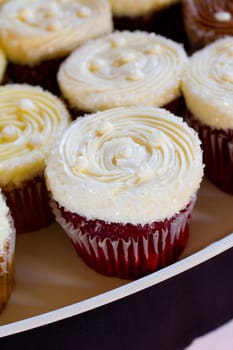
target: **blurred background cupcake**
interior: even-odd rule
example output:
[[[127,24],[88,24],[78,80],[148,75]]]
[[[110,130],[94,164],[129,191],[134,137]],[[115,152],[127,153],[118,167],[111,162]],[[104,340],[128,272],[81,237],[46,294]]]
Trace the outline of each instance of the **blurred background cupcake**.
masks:
[[[112,28],[112,21],[110,9],[107,0],[84,0],[80,1],[74,0],[67,1],[63,0],[37,0],[33,1],[27,0],[11,0],[2,6],[0,12],[0,40],[3,47],[10,62],[8,68],[8,76],[10,81],[20,83],[28,83],[34,85],[39,85],[53,92],[58,93],[58,89],[56,81],[56,75],[60,62],[71,52],[81,44],[92,38],[111,32]]]
[[[186,35],[184,29],[182,14],[181,0],[117,0],[119,1],[109,0],[112,9],[114,25],[115,29],[122,30],[140,30],[157,33],[182,43],[187,43]]]
[[[0,313],[8,301],[12,291],[14,284],[14,268],[15,246],[15,230],[14,225],[9,209],[6,204],[5,199],[1,192],[0,193],[0,253]]]
[[[53,217],[48,202],[48,195],[44,180],[45,157],[49,154],[51,146],[54,141],[58,136],[68,126],[70,118],[68,113],[62,102],[55,96],[48,92],[43,91],[42,88],[19,84],[11,84],[0,87],[0,185],[5,196],[16,226],[17,233],[30,231],[38,229],[50,223]]]
[[[188,37],[190,47],[192,51],[197,50],[218,39],[227,35],[233,35],[233,1],[221,0],[183,0],[183,16],[185,27],[186,32]]]
[[[142,276],[175,261],[183,249],[188,239],[189,225],[190,218],[203,173],[200,142],[196,133],[180,118],[163,109],[152,107],[122,107],[87,115],[74,121],[55,146],[47,161],[46,173],[47,185],[53,199],[53,210],[57,221],[67,233],[79,254],[89,266],[104,274],[129,278]]]
[[[167,38],[150,33],[137,31],[133,32],[128,31],[116,32],[95,40],[83,45],[71,54],[61,65],[58,72],[58,82],[62,95],[74,111],[73,115],[76,116],[78,112],[81,114],[85,112],[93,112],[119,106],[150,105],[159,107],[163,106],[178,115],[182,114],[183,106],[180,87],[181,79],[187,60],[187,56],[183,47],[179,44]]]
[[[218,40],[195,53],[191,58],[183,79],[182,88],[188,110],[187,115],[188,122],[197,130],[202,141],[202,145],[204,152],[205,173],[213,183],[226,192],[233,194],[233,58],[233,37],[229,37]]]

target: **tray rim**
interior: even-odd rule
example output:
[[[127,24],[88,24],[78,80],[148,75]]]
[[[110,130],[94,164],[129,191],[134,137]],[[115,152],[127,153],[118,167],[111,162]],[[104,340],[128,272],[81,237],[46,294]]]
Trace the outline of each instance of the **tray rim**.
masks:
[[[18,321],[9,323],[5,325],[0,326],[0,338],[3,337],[12,335],[57,322],[73,316],[75,316],[94,309],[108,304],[126,297],[162,282],[177,275],[201,264],[233,247],[233,231],[225,237],[214,242],[187,257],[184,258],[170,265],[148,275],[115,288],[100,294],[66,306]]]

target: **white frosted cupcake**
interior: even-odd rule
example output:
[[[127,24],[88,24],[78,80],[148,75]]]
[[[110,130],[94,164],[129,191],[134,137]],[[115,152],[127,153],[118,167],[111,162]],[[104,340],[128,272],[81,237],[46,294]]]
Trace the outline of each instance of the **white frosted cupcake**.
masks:
[[[203,172],[200,142],[195,132],[180,118],[163,109],[152,107],[122,107],[108,110],[85,116],[74,121],[55,146],[47,161],[46,173],[47,185],[53,200],[53,210],[57,220],[67,233],[81,257],[94,269],[103,273],[123,277],[137,277],[151,272],[176,260],[186,243],[188,236],[190,217]]]
[[[180,87],[181,79],[187,60],[187,56],[182,46],[173,41],[157,35],[138,31],[134,32],[124,31],[114,33],[92,41],[82,46],[71,54],[62,64],[58,72],[58,81],[61,92],[72,108],[86,112],[93,112],[110,108],[123,106],[150,105],[159,107],[164,106],[179,115],[182,104],[179,99],[181,95]]]
[[[45,159],[49,153],[52,145],[60,133],[61,133],[68,127],[70,119],[69,114],[61,101],[55,96],[39,87],[34,87],[27,85],[13,84],[0,87],[0,185],[5,195],[13,217],[15,222],[17,233],[35,230],[40,228],[51,222],[52,216],[48,203],[48,199],[47,190],[44,181],[44,177]]]
[[[0,313],[7,302],[11,294],[14,284],[14,267],[15,245],[15,230],[11,215],[9,209],[6,204],[3,196],[0,191],[0,223],[1,221],[0,228]]]
[[[112,21],[110,7],[107,0],[43,0],[12,0],[3,5],[0,12],[0,40],[10,62],[8,69],[9,78],[14,82],[21,83],[29,83],[33,85],[40,85],[54,92],[57,92],[56,75],[60,62],[77,47],[91,38],[94,38],[112,31]]]
[[[233,37],[228,37],[217,41],[196,53],[191,57],[190,62],[183,80],[182,88],[188,110],[187,119],[192,126],[197,130],[202,141],[204,153],[205,170],[207,175],[218,187],[227,192],[233,194],[233,76],[232,72],[233,66],[232,62],[233,52]]]

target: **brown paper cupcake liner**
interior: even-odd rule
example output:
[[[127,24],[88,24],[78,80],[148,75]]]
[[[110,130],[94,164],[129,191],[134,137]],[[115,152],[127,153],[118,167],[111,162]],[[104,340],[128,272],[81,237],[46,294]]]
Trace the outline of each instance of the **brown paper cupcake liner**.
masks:
[[[15,230],[12,218],[9,214],[8,219],[11,224],[11,232],[9,237],[4,247],[2,253],[0,250],[0,313],[2,310],[5,306],[12,292],[14,285],[14,267],[15,245]]]
[[[233,130],[218,129],[212,128],[202,123],[196,118],[188,110],[186,117],[186,119],[190,126],[194,128],[197,131],[202,142],[203,154],[203,158],[205,165],[205,173],[210,180],[219,188],[224,191],[230,194],[233,194]]]
[[[5,188],[2,189],[4,194],[6,198],[7,205],[9,206],[15,225],[17,233],[21,233],[33,231],[38,230],[50,224],[54,219],[49,203],[49,198],[44,178],[38,176],[31,180],[23,182],[21,186],[9,189]]]
[[[76,214],[66,211],[62,208],[52,201],[52,208],[57,221],[65,231],[71,240],[77,252],[88,265],[95,270],[104,274],[124,278],[136,278],[150,273],[175,261],[183,250],[186,244],[189,233],[189,224],[192,210],[195,202],[196,196],[193,197],[187,207],[171,218],[160,222],[156,222],[142,226],[140,225],[108,223],[101,220],[89,220]]]

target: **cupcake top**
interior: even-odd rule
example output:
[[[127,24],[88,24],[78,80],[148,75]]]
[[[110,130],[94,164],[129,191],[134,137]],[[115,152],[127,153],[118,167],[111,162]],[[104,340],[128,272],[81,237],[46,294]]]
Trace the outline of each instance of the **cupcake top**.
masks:
[[[127,16],[131,17],[138,16],[142,16],[154,11],[167,7],[175,3],[177,3],[181,1],[179,0],[116,0],[109,0],[110,3],[112,8],[113,14],[117,16]]]
[[[12,0],[3,5],[0,12],[0,38],[9,60],[15,63],[33,65],[39,63],[44,60],[65,56],[81,44],[89,39],[111,32],[112,28],[112,21],[110,7],[107,0],[33,0]]]
[[[50,151],[50,147],[59,134],[68,126],[70,118],[68,113],[62,102],[56,97],[50,93],[42,90],[42,88],[16,84],[14,85],[8,85],[0,87],[0,185],[5,187],[18,186],[23,182],[43,173],[45,165],[45,159]]]
[[[145,105],[162,106],[167,104],[180,95],[180,83],[182,74],[187,61],[187,56],[182,46],[173,41],[158,35],[137,31],[133,32],[125,31],[114,33],[92,41],[82,46],[75,51],[63,62],[58,72],[58,83],[63,94],[70,104],[72,106],[85,111],[93,111],[102,110],[114,107],[137,105]]]
[[[205,124],[218,129],[233,129],[233,37],[228,37],[226,38],[217,40],[203,49],[195,53],[191,58],[185,74],[183,78],[182,87],[183,92],[188,109],[201,121]]]
[[[233,2],[224,0],[183,0],[183,10],[184,18],[186,29],[191,41],[193,42],[195,46],[200,48],[217,39],[226,35],[233,35]]]
[[[2,262],[1,260],[2,256],[6,256],[6,245],[9,239],[11,240],[14,236],[15,235],[15,231],[13,226],[12,219],[10,215],[9,209],[6,204],[5,199],[0,191],[0,223],[1,221],[0,228],[0,274],[2,271],[3,273],[2,268],[6,264],[1,264]],[[13,249],[14,243],[15,242],[10,242],[9,249]]]
[[[47,185],[54,199],[67,210],[77,213],[89,219],[100,219],[109,222],[121,223],[144,224],[171,217],[185,207],[199,187],[203,172],[201,151],[199,138],[193,129],[189,127],[181,118],[175,116],[166,110],[154,107],[121,107],[91,114],[74,121],[55,146],[47,161],[46,174]]]

